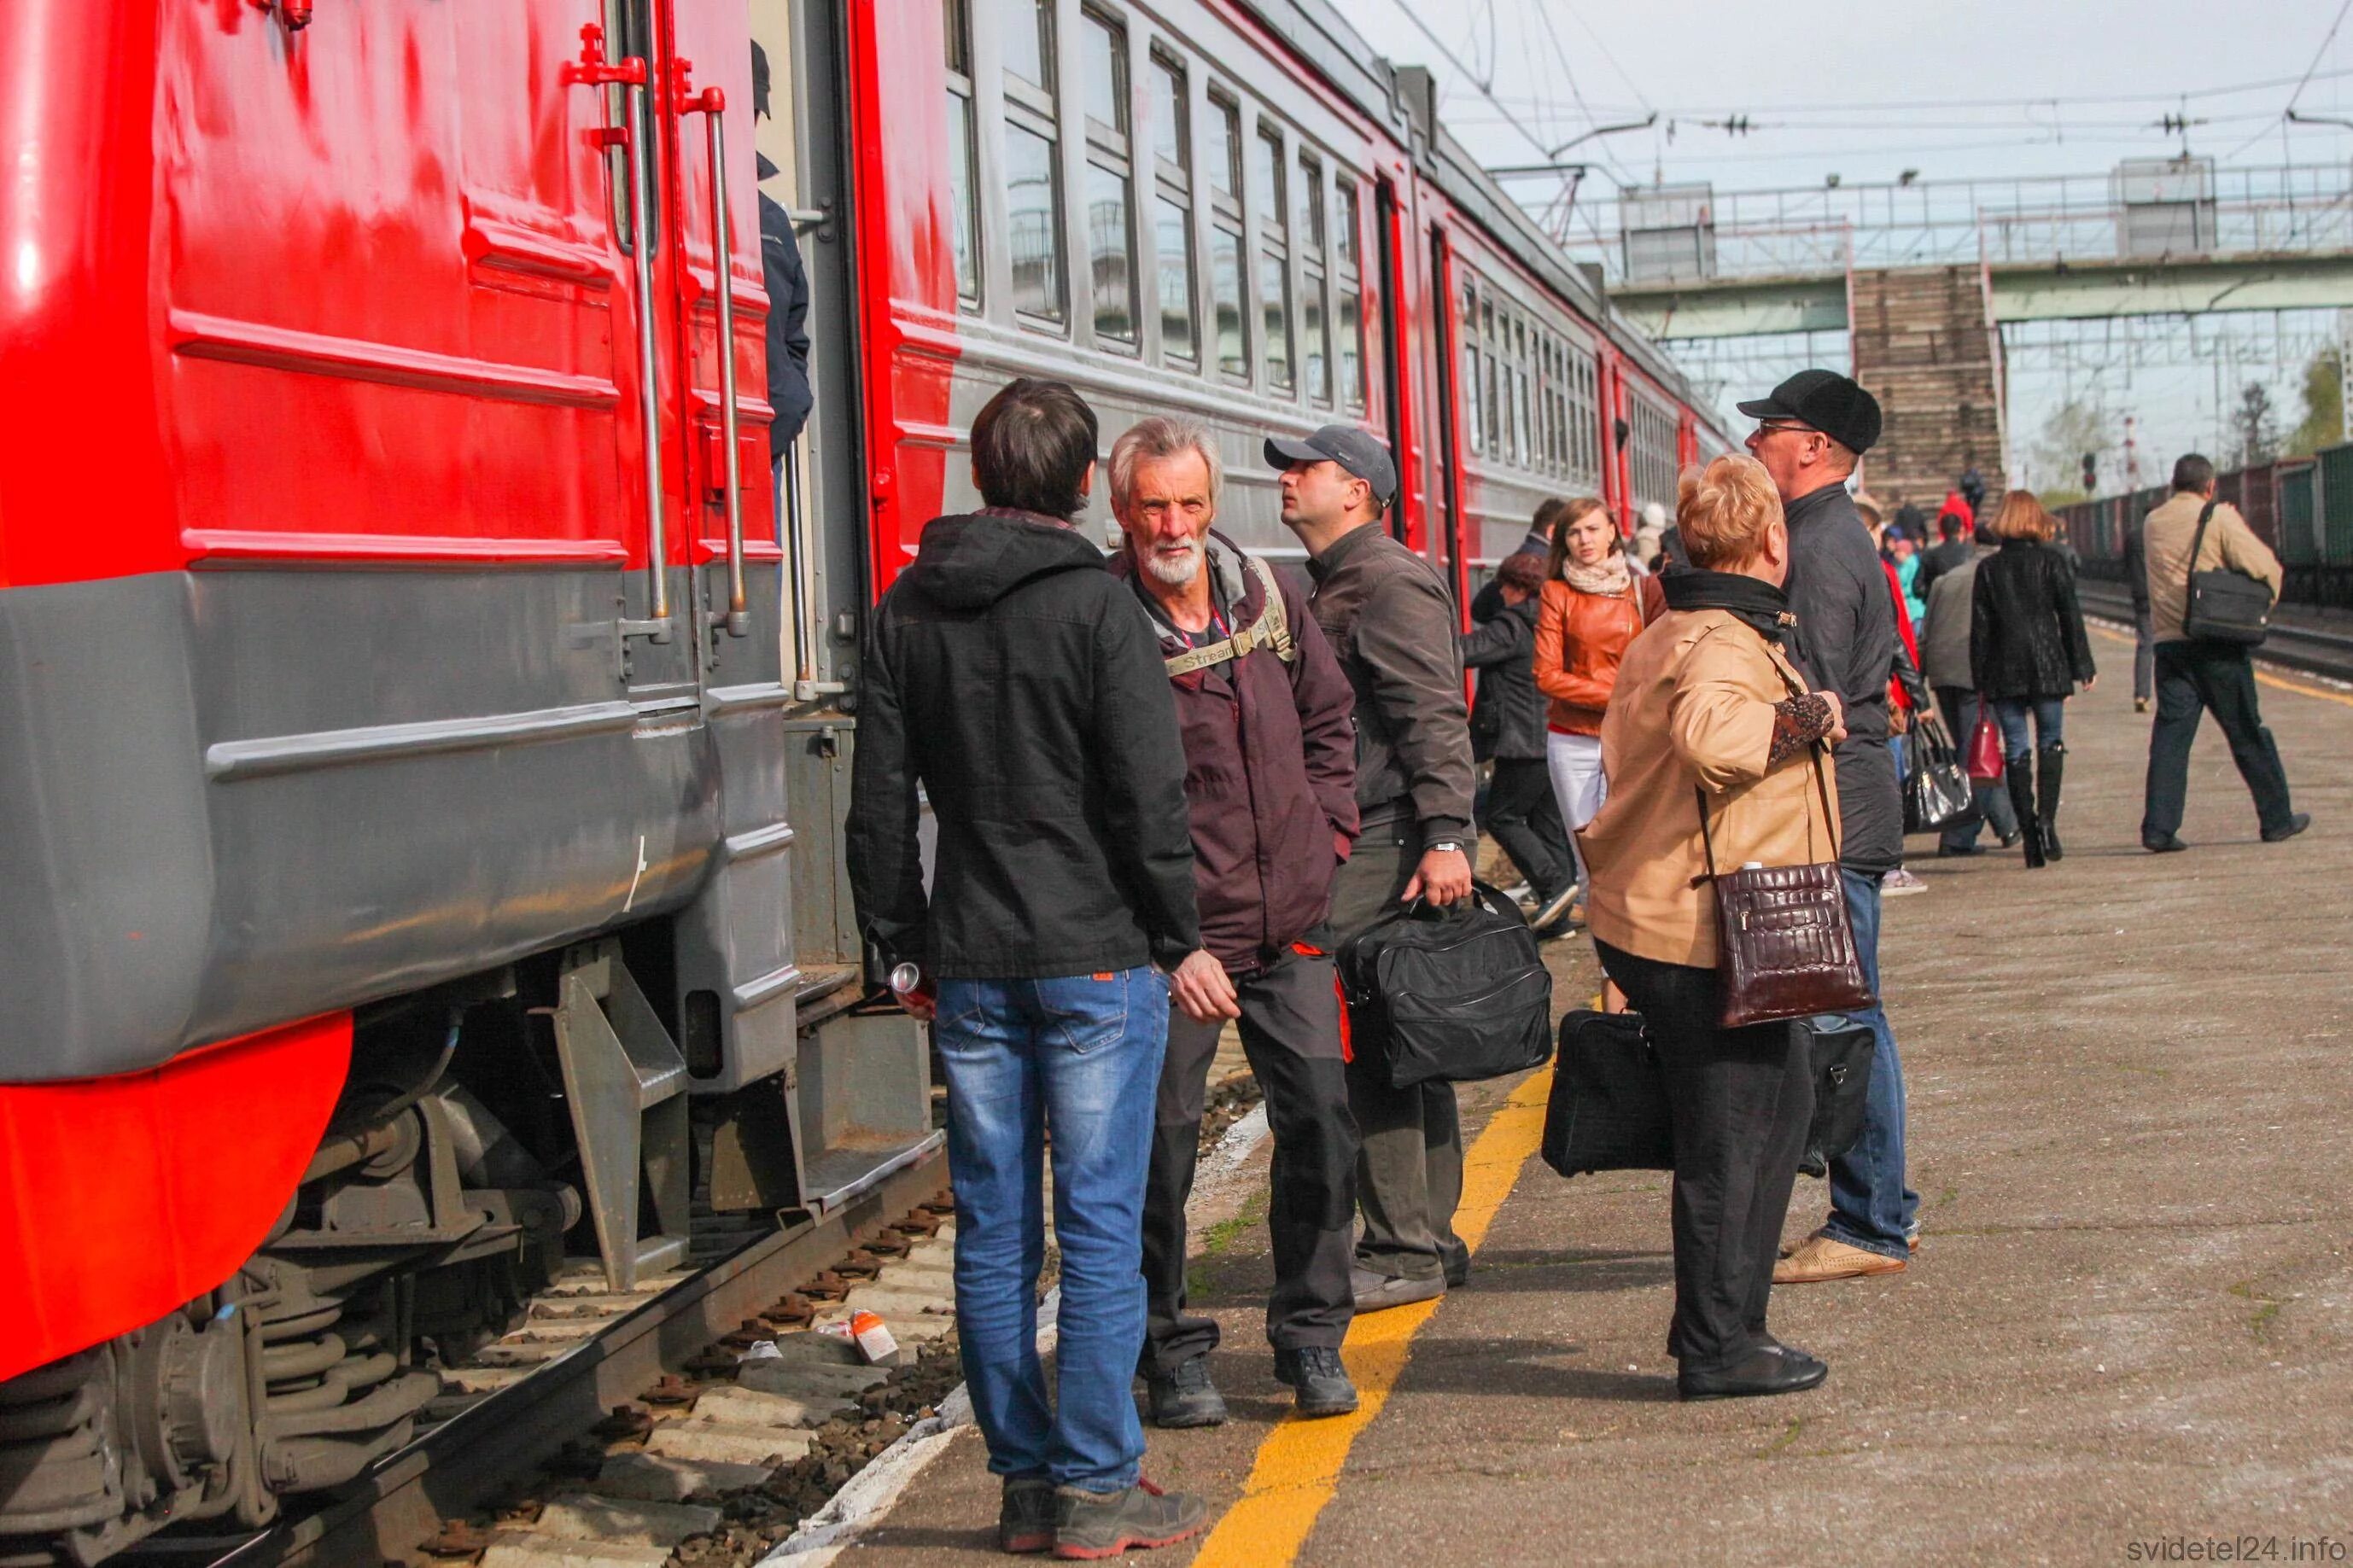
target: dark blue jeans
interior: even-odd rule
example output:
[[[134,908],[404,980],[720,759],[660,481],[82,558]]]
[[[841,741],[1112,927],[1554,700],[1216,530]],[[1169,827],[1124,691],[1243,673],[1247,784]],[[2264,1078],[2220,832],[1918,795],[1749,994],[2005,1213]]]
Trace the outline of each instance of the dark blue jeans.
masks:
[[[1989,703],[2002,735],[2005,761],[2026,761],[2036,748],[2046,749],[2062,743],[2063,737],[2064,698],[2007,699],[1996,697]],[[2032,719],[2033,734],[2030,744],[2029,716]]]
[[[951,1169],[957,1215],[955,1274],[962,1364],[994,1472],[1107,1492],[1135,1484],[1145,1444],[1131,1387],[1145,1331],[1145,1289],[1140,1270],[1145,1187],[1169,1011],[1168,984],[1154,969],[1039,980],[940,980],[935,1036],[947,1083]],[[1061,1298],[1054,1399],[1050,1406],[1036,1339],[1036,1287],[1043,1259],[1042,1149],[1050,1127]]]
[[[1908,1232],[1918,1205],[1918,1194],[1905,1184],[1905,1095],[1899,1056],[1883,1005],[1874,1004],[1870,1009],[1845,1016],[1852,1024],[1871,1028],[1874,1038],[1874,1058],[1862,1133],[1851,1150],[1830,1162],[1831,1212],[1823,1230],[1832,1238],[1872,1252],[1898,1258],[1908,1257]],[[1846,902],[1865,978],[1875,994],[1880,991],[1878,948],[1881,905],[1881,873],[1864,873],[1841,868]]]

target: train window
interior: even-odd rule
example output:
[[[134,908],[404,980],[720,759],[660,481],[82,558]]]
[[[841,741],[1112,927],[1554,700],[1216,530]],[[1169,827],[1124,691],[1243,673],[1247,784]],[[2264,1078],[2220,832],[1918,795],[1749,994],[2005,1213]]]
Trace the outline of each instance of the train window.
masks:
[[[1249,379],[1250,366],[1245,332],[1242,297],[1243,240],[1239,231],[1219,225],[1211,229],[1210,270],[1219,368],[1226,376],[1243,381]]]
[[[1262,125],[1255,141],[1251,176],[1258,216],[1266,226],[1280,227],[1284,224],[1284,188],[1282,136],[1279,130]]]
[[[1467,280],[1463,283],[1460,330],[1461,352],[1460,391],[1467,447],[1473,453],[1484,450],[1484,424],[1476,287]]]
[[[1302,370],[1308,396],[1316,405],[1329,407],[1332,398],[1329,321],[1329,291],[1326,274],[1324,175],[1321,161],[1303,148],[1297,159],[1296,237],[1301,274]]]
[[[1239,106],[1232,100],[1213,90],[1209,96],[1211,144],[1209,175],[1213,192],[1238,199],[1240,193],[1240,125]]]
[[[1267,382],[1271,388],[1288,392],[1294,387],[1289,323],[1290,301],[1290,278],[1286,258],[1271,250],[1261,252],[1260,267],[1261,306],[1263,328],[1263,357]]]
[[[1008,118],[1006,138],[1006,180],[1009,246],[1011,253],[1013,305],[1018,312],[1057,324],[1064,319],[1060,257],[1061,232],[1060,176],[1055,142]]]
[[[1188,183],[1191,162],[1187,125],[1189,117],[1185,68],[1155,49],[1152,55],[1150,81],[1153,148],[1164,178],[1175,177],[1181,183]]]
[[[1526,321],[1523,319],[1514,321],[1513,353],[1517,406],[1517,443],[1515,454],[1521,468],[1533,467],[1535,444],[1532,410]]]
[[[1492,301],[1482,298],[1480,303],[1480,328],[1477,337],[1482,365],[1482,402],[1487,414],[1484,440],[1482,449],[1490,457],[1500,456],[1504,413],[1497,398],[1494,310]]]
[[[1358,265],[1358,187],[1355,180],[1343,170],[1337,174],[1335,219],[1336,237],[1334,287],[1337,299],[1337,373],[1341,405],[1351,413],[1365,409],[1364,374],[1365,351],[1361,276]]]
[[[1155,49],[1150,58],[1151,112],[1155,188],[1154,245],[1160,316],[1162,362],[1189,367],[1198,364],[1199,350],[1196,328],[1196,295],[1187,80],[1184,67]]]
[[[1000,47],[1004,67],[1009,76],[1050,99],[1054,94],[1052,0],[996,0],[1000,26]]]
[[[971,70],[969,16],[965,0],[943,0],[947,89],[947,139],[953,227],[951,240],[958,300],[966,310],[977,310],[981,302],[981,276],[975,171],[975,91]]]
[[[1124,29],[1092,10],[1082,14],[1082,52],[1086,104],[1086,231],[1094,331],[1099,343],[1134,350],[1140,339],[1135,297],[1129,130],[1131,120]]]

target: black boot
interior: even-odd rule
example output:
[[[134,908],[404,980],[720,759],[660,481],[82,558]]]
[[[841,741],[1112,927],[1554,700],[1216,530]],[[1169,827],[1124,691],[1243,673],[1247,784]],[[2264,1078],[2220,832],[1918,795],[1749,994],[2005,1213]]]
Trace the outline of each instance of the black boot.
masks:
[[[2007,763],[2006,777],[2008,792],[2018,819],[2023,846],[2025,865],[2031,869],[2044,867],[2045,859],[2041,826],[2037,816],[2031,757],[2011,758]]]
[[[2055,828],[2055,816],[2060,804],[2064,773],[2065,750],[2063,742],[2055,741],[2039,749],[2037,760],[2037,792],[2038,814],[2045,857],[2053,861],[2063,858],[2063,851]]]

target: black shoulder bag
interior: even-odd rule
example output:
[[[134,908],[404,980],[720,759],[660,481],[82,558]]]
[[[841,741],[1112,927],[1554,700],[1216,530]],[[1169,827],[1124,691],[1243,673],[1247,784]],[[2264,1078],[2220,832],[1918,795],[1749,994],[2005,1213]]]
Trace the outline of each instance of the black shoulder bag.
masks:
[[[2227,567],[2200,572],[2197,565],[2205,532],[2219,502],[2209,500],[2200,512],[2189,559],[2188,595],[2183,631],[2190,639],[2245,647],[2258,646],[2266,639],[2273,598],[2269,584]]]

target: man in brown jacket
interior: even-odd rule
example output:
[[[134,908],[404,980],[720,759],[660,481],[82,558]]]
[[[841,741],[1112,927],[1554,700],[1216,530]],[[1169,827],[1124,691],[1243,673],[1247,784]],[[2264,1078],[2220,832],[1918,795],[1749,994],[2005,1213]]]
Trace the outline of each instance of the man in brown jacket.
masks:
[[[1359,839],[1334,888],[1330,924],[1340,941],[1362,930],[1394,904],[1419,897],[1444,906],[1470,895],[1473,767],[1454,603],[1434,569],[1391,537],[1380,521],[1398,490],[1394,464],[1381,442],[1352,426],[1328,426],[1302,439],[1268,439],[1264,457],[1282,475],[1282,517],[1310,551],[1309,571],[1317,584],[1309,606],[1346,673],[1356,697],[1356,798],[1363,823]],[[1355,1300],[1358,1314],[1433,1298],[1467,1278],[1470,1253],[1451,1227],[1461,1184],[1462,1147],[1454,1089],[1445,1082],[1395,1089],[1376,1053],[1363,1052],[1348,1062],[1349,1096],[1362,1136],[1356,1189],[1365,1226],[1356,1251]]]
[[[2194,571],[2228,569],[2265,582],[2275,603],[2284,577],[2278,560],[2248,526],[2236,508],[2215,501],[2215,469],[2209,458],[2189,453],[2175,464],[2170,499],[2147,513],[2141,543],[2155,658],[2158,709],[2151,733],[2141,835],[2145,848],[2160,854],[2188,847],[2178,836],[2185,807],[2189,753],[2202,714],[2211,708],[2225,733],[2234,761],[2253,798],[2263,840],[2274,843],[2294,837],[2309,826],[2309,815],[2294,812],[2284,771],[2270,731],[2263,724],[2249,651],[2242,645],[2189,638],[2184,628],[2189,579]],[[2211,507],[2201,543],[2198,522]]]
[[[1204,945],[1225,970],[1244,1048],[1263,1093],[1274,1145],[1269,1218],[1275,1280],[1265,1320],[1278,1379],[1294,1386],[1303,1416],[1345,1415],[1358,1401],[1337,1352],[1353,1314],[1350,1275],[1356,1127],[1349,1108],[1335,971],[1324,925],[1335,871],[1357,832],[1351,690],[1301,594],[1212,529],[1223,476],[1213,441],[1198,425],[1147,417],[1119,437],[1111,453],[1111,498],[1126,542],[1110,569],[1133,585],[1158,633],[1178,712]],[[1222,1026],[1189,1016],[1172,1007],[1145,1194],[1143,1261],[1148,1322],[1142,1363],[1153,1423],[1165,1428],[1219,1425],[1227,1414],[1206,1361],[1220,1337],[1215,1320],[1186,1313],[1186,1206],[1194,1176],[1208,1077]]]

